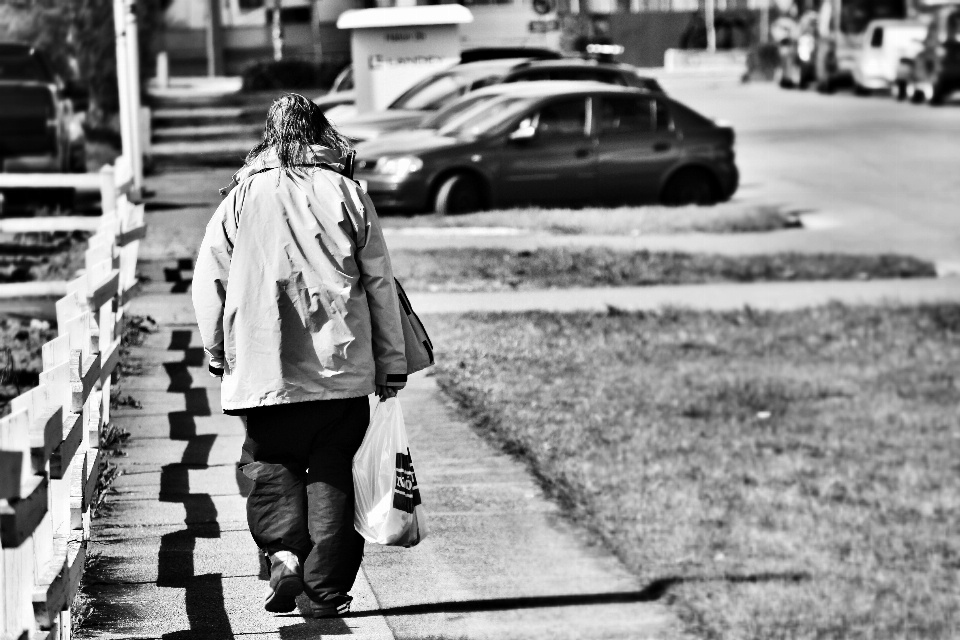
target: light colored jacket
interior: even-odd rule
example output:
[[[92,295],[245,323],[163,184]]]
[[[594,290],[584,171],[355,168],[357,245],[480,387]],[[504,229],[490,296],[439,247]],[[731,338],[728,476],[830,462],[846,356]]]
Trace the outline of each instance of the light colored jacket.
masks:
[[[399,306],[390,260],[374,205],[358,184],[332,170],[312,165],[340,162],[332,150],[314,146],[297,173],[283,172],[272,153],[238,173],[238,185],[227,195],[208,224],[194,270],[192,297],[204,347],[211,359],[211,372],[223,365],[222,407],[228,410],[306,401],[356,397],[374,393],[375,384],[403,387],[407,372]]]

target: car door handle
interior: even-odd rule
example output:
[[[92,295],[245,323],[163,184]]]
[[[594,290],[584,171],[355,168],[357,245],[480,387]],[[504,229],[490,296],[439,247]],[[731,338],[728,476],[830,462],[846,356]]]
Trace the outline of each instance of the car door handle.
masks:
[[[653,150],[657,152],[669,151],[672,145],[668,142],[658,142],[653,145]]]
[[[585,158],[589,156],[591,152],[589,149],[578,149],[575,153],[575,157],[578,158]]]

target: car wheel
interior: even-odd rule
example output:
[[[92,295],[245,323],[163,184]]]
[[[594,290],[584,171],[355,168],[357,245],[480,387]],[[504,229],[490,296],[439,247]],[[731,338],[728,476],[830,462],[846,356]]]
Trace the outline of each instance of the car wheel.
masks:
[[[484,193],[479,179],[466,174],[456,174],[445,179],[436,193],[434,204],[434,210],[437,215],[450,215],[463,214],[482,210],[484,203]]]
[[[719,199],[719,190],[713,176],[707,170],[691,168],[681,170],[669,179],[663,190],[661,198],[662,203],[668,206],[675,206],[696,205],[700,206],[715,204]]]
[[[825,79],[817,81],[816,86],[817,91],[822,94],[830,94],[834,93],[835,89],[833,83],[829,78],[825,78]]]
[[[862,97],[866,97],[871,95],[871,91],[865,87],[855,82],[853,92],[855,96]]]
[[[923,104],[926,100],[926,96],[924,91],[916,85],[911,83],[907,88],[907,93],[912,104]]]

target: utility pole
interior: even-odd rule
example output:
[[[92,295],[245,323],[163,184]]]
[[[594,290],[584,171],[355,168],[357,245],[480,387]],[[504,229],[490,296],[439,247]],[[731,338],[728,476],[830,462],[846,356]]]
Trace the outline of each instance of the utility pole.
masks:
[[[704,0],[705,21],[706,25],[707,45],[707,51],[712,53],[716,51],[716,47],[715,12],[714,0]]]
[[[282,0],[273,0],[272,7],[272,38],[274,58],[275,61],[281,61],[283,57],[283,33],[281,17]]]
[[[208,25],[206,45],[207,51],[207,62],[208,76],[219,76],[224,75],[224,64],[223,41],[222,18],[221,13],[220,0],[209,0],[208,4],[209,21]]]
[[[760,43],[765,44],[769,42],[770,36],[770,0],[761,0],[760,15]]]

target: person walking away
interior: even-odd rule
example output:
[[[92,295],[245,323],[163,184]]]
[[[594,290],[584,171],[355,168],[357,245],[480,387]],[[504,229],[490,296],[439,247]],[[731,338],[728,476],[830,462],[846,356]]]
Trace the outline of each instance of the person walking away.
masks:
[[[297,595],[304,591],[309,599],[309,617],[332,617],[349,612],[351,590],[363,556],[363,539],[354,529],[354,499],[351,464],[369,423],[368,395],[375,392],[384,400],[405,386],[407,370],[399,306],[389,255],[373,203],[356,182],[338,173],[349,145],[311,101],[294,93],[278,99],[269,110],[262,141],[250,152],[230,191],[209,222],[197,257],[192,290],[193,302],[211,373],[221,377],[221,405],[226,413],[244,418],[246,436],[238,466],[253,486],[247,499],[248,526],[271,571],[264,607],[269,612],[293,612]]]

